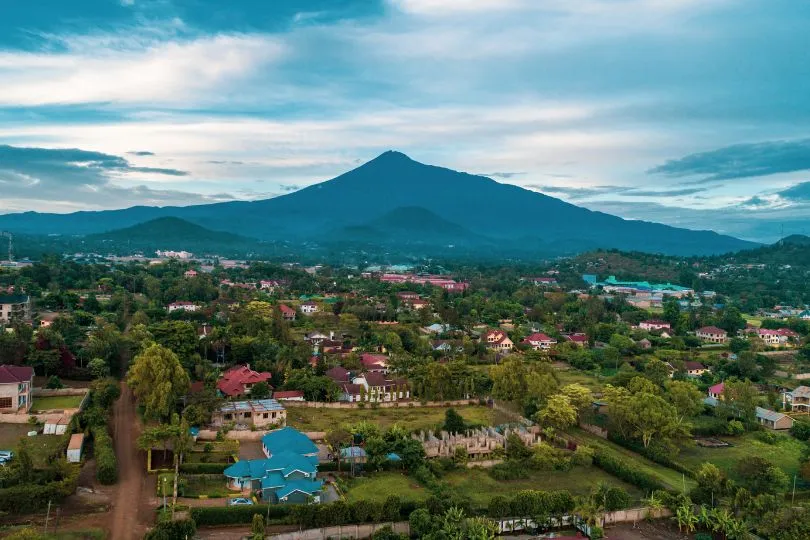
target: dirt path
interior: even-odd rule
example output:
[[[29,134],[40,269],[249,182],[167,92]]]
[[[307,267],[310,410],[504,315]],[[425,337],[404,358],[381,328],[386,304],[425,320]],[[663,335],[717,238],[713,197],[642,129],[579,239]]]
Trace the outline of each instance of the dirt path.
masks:
[[[143,460],[136,446],[136,442],[140,432],[140,425],[135,408],[134,398],[128,386],[121,381],[121,396],[114,406],[114,425],[113,436],[119,469],[119,480],[113,500],[113,508],[110,519],[110,538],[118,540],[141,539],[152,519],[148,514],[150,509],[144,506],[144,489],[147,477]]]

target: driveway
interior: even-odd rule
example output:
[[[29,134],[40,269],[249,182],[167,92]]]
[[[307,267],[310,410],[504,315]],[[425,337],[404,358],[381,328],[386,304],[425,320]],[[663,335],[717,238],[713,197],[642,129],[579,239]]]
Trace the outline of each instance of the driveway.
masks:
[[[253,460],[266,458],[263,452],[261,442],[259,441],[241,441],[240,443],[238,455],[240,460]]]

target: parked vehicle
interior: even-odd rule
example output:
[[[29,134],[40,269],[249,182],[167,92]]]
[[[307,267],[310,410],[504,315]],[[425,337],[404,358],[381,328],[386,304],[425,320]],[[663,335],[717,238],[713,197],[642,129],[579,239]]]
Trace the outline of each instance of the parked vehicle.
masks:
[[[237,497],[239,498],[233,498],[228,500],[228,505],[230,506],[247,505],[253,505],[253,501],[250,499],[242,497]]]

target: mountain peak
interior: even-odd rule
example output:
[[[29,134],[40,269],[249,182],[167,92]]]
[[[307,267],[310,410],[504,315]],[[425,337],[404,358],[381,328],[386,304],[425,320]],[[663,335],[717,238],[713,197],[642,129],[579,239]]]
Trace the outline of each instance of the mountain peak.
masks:
[[[389,150],[384,152],[372,160],[367,163],[380,163],[391,164],[398,163],[415,162],[410,157],[403,153],[395,150]]]

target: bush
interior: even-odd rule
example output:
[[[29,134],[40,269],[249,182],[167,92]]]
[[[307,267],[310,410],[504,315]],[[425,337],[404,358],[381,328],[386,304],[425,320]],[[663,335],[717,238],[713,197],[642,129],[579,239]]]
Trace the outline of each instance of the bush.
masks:
[[[0,489],[0,512],[8,512],[12,514],[30,513],[47,507],[49,501],[58,502],[75,492],[80,468],[73,466],[69,466],[63,469],[66,473],[64,477],[58,480],[44,484],[35,484],[23,483],[8,488]]]
[[[185,462],[179,465],[179,472],[190,474],[220,474],[230,465],[226,463],[191,463]]]
[[[98,426],[92,430],[94,441],[94,453],[96,461],[96,477],[99,482],[104,485],[116,484],[118,478],[117,461],[115,453],[112,444],[112,440],[107,432],[105,427]]]
[[[144,540],[185,540],[189,538],[193,538],[196,532],[196,525],[194,521],[190,519],[167,521],[160,521],[155,528],[150,531],[144,536]]]
[[[58,389],[65,388],[58,376],[52,375],[48,380],[46,384],[46,389]]]
[[[773,445],[779,442],[780,437],[776,434],[772,432],[766,431],[759,431],[754,434],[755,438],[762,442],[766,444]]]
[[[636,469],[624,461],[615,457],[602,449],[598,448],[594,451],[593,461],[596,466],[617,477],[644,490],[664,490],[665,488],[657,479],[650,475]]]
[[[294,506],[278,505],[251,505],[246,506],[204,507],[197,507],[191,508],[190,513],[191,517],[198,526],[233,525],[248,525],[252,523],[254,513],[264,516],[269,516],[270,520],[287,519],[292,513]]]
[[[726,434],[733,436],[739,436],[745,434],[745,425],[741,421],[737,420],[732,420],[727,423],[726,430]]]

